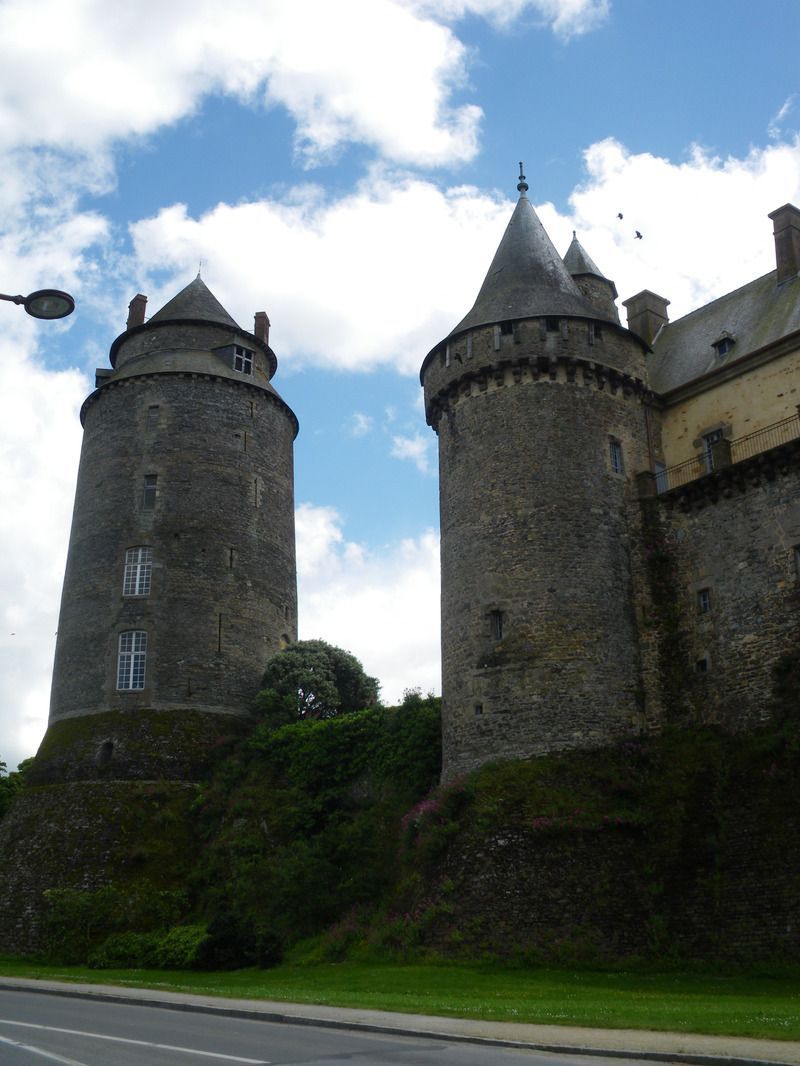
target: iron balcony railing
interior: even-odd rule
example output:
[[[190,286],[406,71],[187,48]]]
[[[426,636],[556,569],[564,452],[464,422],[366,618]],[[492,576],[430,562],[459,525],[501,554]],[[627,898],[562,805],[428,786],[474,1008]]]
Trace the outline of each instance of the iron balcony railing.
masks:
[[[754,432],[732,440],[722,439],[714,442],[702,453],[686,461],[656,472],[654,476],[656,492],[663,493],[687,483],[713,471],[739,462],[800,437],[800,410],[798,413]]]

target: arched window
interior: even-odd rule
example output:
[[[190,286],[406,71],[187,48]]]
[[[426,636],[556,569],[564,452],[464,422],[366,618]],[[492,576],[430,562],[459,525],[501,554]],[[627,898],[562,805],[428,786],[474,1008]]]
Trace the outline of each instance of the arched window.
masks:
[[[119,635],[119,646],[117,680],[117,690],[140,690],[144,688],[147,641],[147,633],[143,631],[125,631]]]
[[[125,564],[123,588],[123,596],[149,596],[151,587],[152,557],[152,548],[140,546],[128,549],[125,556]]]

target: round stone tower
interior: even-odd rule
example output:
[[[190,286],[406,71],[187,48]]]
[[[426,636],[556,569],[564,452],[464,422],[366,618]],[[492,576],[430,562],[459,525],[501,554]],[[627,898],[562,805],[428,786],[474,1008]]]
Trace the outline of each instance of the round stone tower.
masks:
[[[242,330],[198,277],[145,323],[145,296],[132,300],[127,330],[111,344],[111,369],[97,371],[97,387],[82,407],[84,435],[60,615],[48,732],[37,760],[38,776],[58,780],[96,776],[191,778],[199,753],[232,724],[232,716],[248,716],[268,658],[296,637],[296,579],[293,502],[293,441],[298,429],[296,417],[270,384],[278,362],[269,344],[267,315],[258,312],[253,333]]]
[[[596,746],[638,728],[641,681],[629,556],[629,537],[636,518],[634,473],[648,467],[648,393],[644,383],[645,342],[620,325],[613,301],[616,292],[575,239],[564,262],[556,252],[526,195],[528,187],[521,174],[520,197],[472,310],[424,360],[421,372],[428,422],[438,434],[441,520],[444,781],[494,759],[520,758],[557,749]]]

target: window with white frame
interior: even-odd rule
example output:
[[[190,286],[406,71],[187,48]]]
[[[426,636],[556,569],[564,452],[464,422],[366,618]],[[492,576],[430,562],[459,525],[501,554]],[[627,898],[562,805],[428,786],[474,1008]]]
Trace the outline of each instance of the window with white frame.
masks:
[[[119,639],[118,667],[117,672],[117,689],[122,691],[139,690],[144,689],[147,642],[147,633],[143,631],[125,631],[120,634]]]
[[[234,345],[234,354],[233,367],[235,371],[252,376],[253,370],[253,360],[254,352],[239,345]]]
[[[123,589],[123,596],[149,596],[151,587],[152,559],[152,549],[148,547],[136,547],[126,550]]]

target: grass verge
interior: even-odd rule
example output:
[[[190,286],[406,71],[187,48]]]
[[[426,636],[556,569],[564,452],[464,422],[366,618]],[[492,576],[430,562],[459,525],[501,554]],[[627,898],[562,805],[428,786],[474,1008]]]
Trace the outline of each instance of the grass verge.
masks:
[[[676,972],[593,971],[539,968],[510,968],[495,964],[467,965],[414,965],[346,963],[297,966],[286,965],[273,969],[207,973],[194,971],[94,970],[83,967],[59,967],[0,957],[0,975],[38,979],[110,984],[229,997],[249,998],[489,1020],[590,1027],[644,1029],[788,1040],[800,1040],[800,973],[788,971],[778,976]]]

